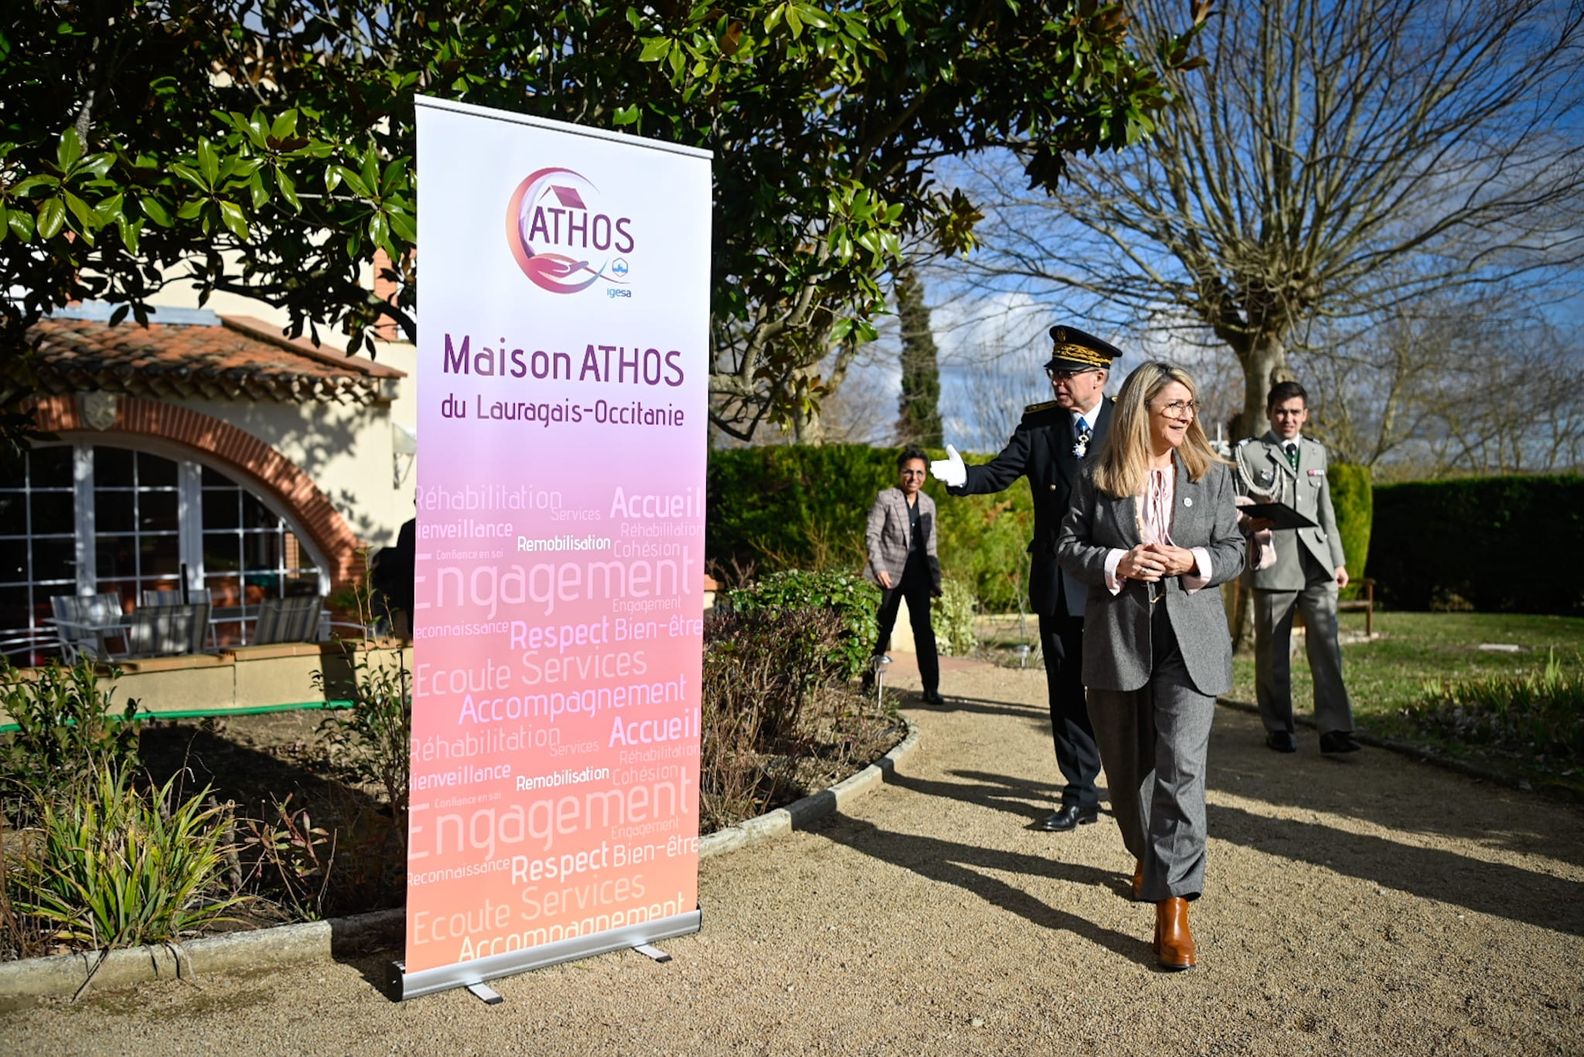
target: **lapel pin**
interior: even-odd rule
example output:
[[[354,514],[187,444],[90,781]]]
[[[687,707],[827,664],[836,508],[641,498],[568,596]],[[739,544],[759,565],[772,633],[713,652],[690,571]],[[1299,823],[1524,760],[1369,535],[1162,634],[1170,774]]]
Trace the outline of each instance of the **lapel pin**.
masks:
[[[1193,501],[1192,497],[1184,497],[1183,504],[1186,507],[1190,507],[1193,505]]]

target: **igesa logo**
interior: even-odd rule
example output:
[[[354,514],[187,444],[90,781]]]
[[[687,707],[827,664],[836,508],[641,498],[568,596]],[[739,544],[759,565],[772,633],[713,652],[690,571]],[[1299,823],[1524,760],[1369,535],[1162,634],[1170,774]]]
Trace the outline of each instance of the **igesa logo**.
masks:
[[[555,167],[537,170],[520,183],[509,200],[506,216],[507,241],[516,260],[526,276],[539,287],[556,294],[578,293],[601,281],[610,284],[608,292],[611,297],[631,297],[627,284],[630,265],[625,256],[635,249],[630,217],[613,217],[589,206],[599,200],[599,190],[585,177],[571,169]]]

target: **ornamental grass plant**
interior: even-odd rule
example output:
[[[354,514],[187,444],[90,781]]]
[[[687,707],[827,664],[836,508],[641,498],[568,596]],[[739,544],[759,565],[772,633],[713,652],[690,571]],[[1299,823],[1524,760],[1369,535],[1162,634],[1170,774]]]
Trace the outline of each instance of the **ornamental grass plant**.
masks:
[[[37,829],[28,835],[31,847],[6,874],[12,912],[36,925],[51,944],[104,949],[179,941],[223,922],[244,902],[228,876],[235,854],[229,805],[215,804],[207,788],[192,796],[182,796],[175,777],[156,789],[139,789],[125,769],[103,766],[85,795],[42,805]]]

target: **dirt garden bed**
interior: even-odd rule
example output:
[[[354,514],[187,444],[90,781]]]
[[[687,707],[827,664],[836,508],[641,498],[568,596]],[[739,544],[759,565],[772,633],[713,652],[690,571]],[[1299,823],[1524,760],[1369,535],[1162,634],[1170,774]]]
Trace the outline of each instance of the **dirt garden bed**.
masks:
[[[379,786],[339,755],[329,727],[344,721],[336,712],[304,710],[252,715],[144,722],[139,735],[139,763],[154,786],[175,777],[188,796],[207,787],[214,802],[233,804],[239,847],[232,880],[251,897],[218,932],[398,907],[405,899],[405,855],[392,814]],[[703,829],[706,833],[789,803],[850,776],[890,750],[905,734],[892,699],[880,705],[847,689],[820,690],[819,706],[807,710],[796,731],[753,755],[752,804],[736,797],[728,804],[710,796],[706,777]],[[64,948],[52,946],[28,954],[60,953]]]

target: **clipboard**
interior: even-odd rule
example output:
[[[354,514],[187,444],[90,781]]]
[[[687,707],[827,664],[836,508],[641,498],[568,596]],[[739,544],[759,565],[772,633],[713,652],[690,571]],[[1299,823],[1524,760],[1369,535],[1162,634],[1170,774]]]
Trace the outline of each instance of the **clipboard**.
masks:
[[[1289,506],[1275,501],[1239,506],[1236,512],[1255,518],[1267,519],[1273,522],[1272,528],[1281,530],[1317,527],[1316,523]]]

